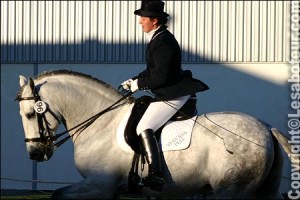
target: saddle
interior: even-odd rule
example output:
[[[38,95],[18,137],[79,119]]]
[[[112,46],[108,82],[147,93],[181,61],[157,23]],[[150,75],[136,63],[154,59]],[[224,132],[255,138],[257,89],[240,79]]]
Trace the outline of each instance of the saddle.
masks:
[[[133,193],[141,193],[143,187],[140,183],[141,178],[138,174],[138,167],[141,156],[141,161],[143,165],[145,162],[140,141],[136,132],[136,128],[138,123],[148,107],[150,103],[157,100],[149,96],[143,96],[135,100],[134,105],[126,126],[124,133],[124,138],[127,143],[135,153],[133,158],[132,165],[131,169],[128,176],[128,190]],[[193,95],[185,104],[185,105],[172,116],[170,120],[173,121],[178,121],[185,120],[189,119],[193,117],[197,114],[196,105],[196,95]],[[161,128],[154,133],[158,142],[160,139],[161,133],[164,126],[164,124]]]
[[[129,118],[124,132],[124,136],[125,140],[127,143],[135,153],[141,154],[142,152],[141,147],[139,143],[139,139],[137,134],[136,133],[136,128],[140,120],[151,102],[153,102],[157,101],[157,100],[149,96],[143,96],[135,100],[133,108]],[[189,119],[193,117],[197,114],[196,104],[197,100],[196,99],[196,95],[193,95],[185,104],[181,109],[180,109],[171,117],[170,121],[180,121]],[[154,133],[158,142],[160,139],[160,137],[164,124],[161,128]]]

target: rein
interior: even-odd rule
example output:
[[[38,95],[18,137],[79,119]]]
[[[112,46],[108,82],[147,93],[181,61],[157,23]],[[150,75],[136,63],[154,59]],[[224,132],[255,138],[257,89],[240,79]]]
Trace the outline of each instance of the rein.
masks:
[[[62,139],[54,145],[54,148],[57,148],[68,140],[80,131],[81,132],[91,125],[92,123],[102,115],[115,108],[116,105],[128,97],[132,95],[132,92],[130,92],[126,94],[121,98],[110,106],[103,110],[91,117],[77,125],[63,132],[58,134],[55,136],[55,140],[69,132],[77,128],[78,128],[75,132],[74,134],[66,136],[66,137]]]
[[[263,148],[267,148],[255,142],[248,139],[237,134],[232,131],[231,131],[220,125],[208,118],[206,114],[204,114],[204,117],[212,123],[221,129],[225,130],[225,131],[247,141]],[[233,154],[233,152],[227,148],[225,141],[225,138],[219,135],[212,130],[210,129],[206,126],[202,124],[198,121],[196,119],[194,120],[192,119],[195,123],[199,125],[222,140],[225,148],[230,154]],[[163,102],[169,106],[176,110],[176,111],[181,113],[181,115],[188,117],[186,114],[177,109],[167,101],[165,101],[156,96],[156,97],[158,100]],[[153,96],[152,92],[146,91],[149,95]]]
[[[49,124],[45,116],[45,112],[47,111],[59,122],[61,122],[54,112],[49,109],[48,106],[44,108],[40,107],[36,108],[41,110],[43,112],[38,112],[35,108],[35,111],[37,115],[37,118],[39,129],[40,138],[25,138],[25,142],[40,142],[44,145],[48,147],[55,141],[62,136],[71,131],[75,129],[77,129],[74,134],[70,135],[67,136],[54,144],[52,148],[55,150],[56,149],[76,134],[83,131],[88,127],[97,119],[102,115],[113,109],[115,109],[117,105],[118,104],[125,99],[132,95],[132,92],[128,92],[117,101],[108,107],[91,117],[77,125],[58,134],[54,136],[50,134],[52,132],[49,126]],[[21,101],[26,100],[35,100],[36,106],[40,101],[41,103],[39,104],[45,104],[41,99],[37,92],[35,90],[34,93],[33,97],[19,97],[15,100]],[[46,136],[43,134],[45,130],[44,125],[43,126],[44,122],[46,124],[46,128],[49,135],[50,136]]]

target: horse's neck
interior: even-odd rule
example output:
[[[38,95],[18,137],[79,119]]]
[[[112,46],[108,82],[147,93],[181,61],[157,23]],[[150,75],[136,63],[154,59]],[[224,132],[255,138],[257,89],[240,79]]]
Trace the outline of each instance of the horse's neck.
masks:
[[[115,91],[105,85],[97,84],[92,84],[88,82],[81,81],[77,81],[70,79],[61,79],[56,83],[54,79],[46,88],[44,95],[49,97],[46,99],[51,99],[58,110],[65,120],[67,128],[71,128],[86,120],[116,102],[116,101],[122,97]],[[104,117],[101,118],[99,126],[107,124],[112,117],[112,113],[106,113]]]

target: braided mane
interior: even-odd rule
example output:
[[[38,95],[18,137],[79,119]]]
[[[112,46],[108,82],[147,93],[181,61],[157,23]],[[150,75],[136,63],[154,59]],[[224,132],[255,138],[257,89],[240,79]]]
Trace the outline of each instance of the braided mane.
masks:
[[[111,89],[117,92],[117,93],[121,93],[119,91],[114,88],[110,85],[98,79],[86,74],[79,72],[69,70],[61,69],[62,70],[46,71],[43,72],[34,78],[37,80],[39,80],[46,77],[61,75],[67,75],[76,77],[80,77],[89,80],[91,80],[99,84],[100,84],[109,89]],[[21,97],[22,92],[24,88],[24,86],[20,88],[17,95],[15,99],[16,100]]]
[[[76,76],[84,78],[91,80],[92,80],[99,83],[100,84],[107,86],[105,87],[110,87],[114,89],[113,87],[112,87],[108,84],[98,79],[86,74],[79,72],[69,70],[61,69],[62,70],[47,71],[43,72],[36,77],[36,80],[39,80],[45,77],[52,76],[61,75],[65,75]]]

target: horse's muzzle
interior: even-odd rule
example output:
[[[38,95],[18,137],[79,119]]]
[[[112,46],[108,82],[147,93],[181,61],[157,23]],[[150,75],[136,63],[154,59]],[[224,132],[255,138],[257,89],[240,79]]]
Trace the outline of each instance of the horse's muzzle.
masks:
[[[35,160],[36,161],[41,162],[49,160],[52,156],[53,154],[53,150],[50,148],[44,146],[40,146],[40,148],[30,148],[29,155],[31,160]]]

